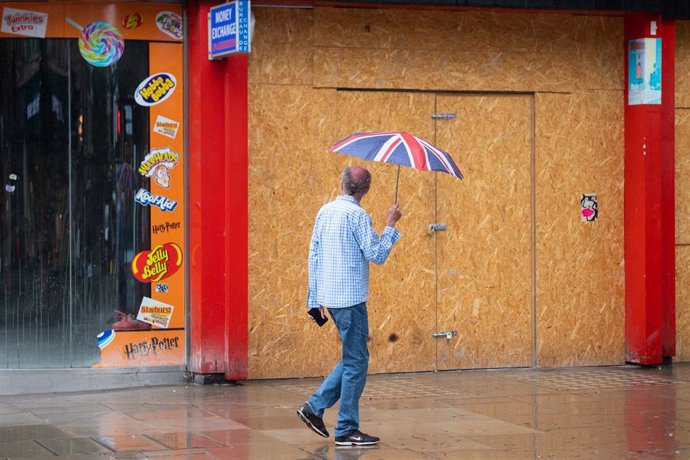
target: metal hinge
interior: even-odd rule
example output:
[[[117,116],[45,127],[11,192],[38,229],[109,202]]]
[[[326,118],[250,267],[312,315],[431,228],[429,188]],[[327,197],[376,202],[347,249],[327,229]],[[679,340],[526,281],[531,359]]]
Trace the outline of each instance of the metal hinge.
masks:
[[[458,332],[455,330],[452,330],[448,331],[442,331],[436,332],[432,334],[432,337],[437,338],[445,338],[449,340],[453,337],[458,335]]]
[[[435,113],[433,114],[432,115],[432,119],[451,120],[456,118],[456,114],[454,113]]]
[[[434,223],[429,225],[428,230],[428,234],[431,235],[435,232],[438,231],[445,231],[447,228],[446,224],[440,223]]]

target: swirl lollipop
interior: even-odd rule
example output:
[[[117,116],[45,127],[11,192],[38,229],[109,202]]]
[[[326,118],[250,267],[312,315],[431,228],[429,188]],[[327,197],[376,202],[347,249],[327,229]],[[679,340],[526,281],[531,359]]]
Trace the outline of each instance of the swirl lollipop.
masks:
[[[65,18],[69,23],[81,31],[81,35],[79,39],[79,49],[82,56],[89,64],[98,67],[106,67],[112,65],[120,59],[124,50],[124,40],[122,35],[118,29],[110,23],[103,21],[95,21],[84,27],[81,26],[69,18]]]

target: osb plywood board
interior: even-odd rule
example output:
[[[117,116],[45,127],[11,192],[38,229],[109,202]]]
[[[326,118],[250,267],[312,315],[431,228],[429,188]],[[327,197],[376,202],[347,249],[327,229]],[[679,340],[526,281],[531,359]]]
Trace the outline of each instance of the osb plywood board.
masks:
[[[499,91],[564,91],[595,88],[618,89],[622,78],[622,57],[613,62],[591,62],[586,66],[575,65],[573,61],[584,58],[562,55],[551,55],[537,59],[532,54],[520,53],[505,54],[499,51],[481,50],[474,52],[457,52],[445,50],[405,50],[333,48],[315,48],[314,53],[314,86],[323,87],[400,89],[405,88],[447,90]]]
[[[623,19],[614,17],[509,12],[408,10],[398,9],[360,9],[318,8],[314,11],[314,44],[318,47],[445,50],[473,52],[483,49],[508,52],[563,54],[576,55],[580,53],[621,54],[623,27]]]
[[[311,85],[312,79],[312,16],[312,9],[252,8],[255,18],[255,28],[252,41],[252,50],[249,55],[248,72],[249,80],[254,83],[287,84],[304,84]]]
[[[375,228],[381,232],[385,221],[385,212],[394,200],[396,166],[365,163],[347,156],[328,152],[328,147],[350,133],[364,130],[405,129],[429,136],[434,95],[344,92],[277,85],[250,85],[249,232],[250,261],[249,266],[249,378],[326,375],[339,358],[339,340],[331,320],[323,329],[306,320],[307,254],[314,219],[318,209],[340,193],[340,175],[345,166],[357,163],[367,167],[373,174],[372,188],[361,204],[370,212]],[[385,265],[372,267],[369,305],[371,372],[430,370],[434,367],[434,343],[431,339],[435,318],[433,246],[424,231],[433,216],[433,176],[404,169],[401,173],[399,191],[404,217],[398,227],[404,235]]]
[[[393,250],[388,261],[382,266],[372,265],[369,303],[370,373],[433,370],[435,363],[435,344],[431,336],[434,331],[436,313],[435,296],[435,248],[432,239],[426,234],[426,229],[433,219],[434,207],[434,189],[433,174],[402,167],[400,172],[398,197],[403,216],[397,226],[403,235]],[[338,137],[343,138],[354,132],[393,130],[407,131],[426,139],[433,138],[433,121],[434,95],[418,93],[339,91],[337,109]],[[370,170],[373,176],[372,188],[361,203],[371,216],[376,230],[380,232],[384,228],[386,211],[394,202],[397,166],[370,162],[355,161],[346,156],[337,154],[342,167],[356,162]]]
[[[690,244],[690,109],[679,109],[676,109],[676,133],[675,137],[676,141],[675,158],[675,200],[676,244]]]
[[[332,109],[337,101],[336,92],[331,90],[314,90],[306,87],[279,85],[249,85],[249,366],[249,378],[267,378],[326,375],[339,357],[339,342],[331,320],[324,328],[317,327],[306,315],[307,266],[308,248],[314,217],[319,208],[336,195],[342,162],[326,150],[336,136]]]
[[[622,23],[620,19],[546,15],[526,15],[487,13],[419,12],[419,18],[404,10],[368,11],[341,9],[316,9],[314,15],[314,85],[324,87],[391,88],[498,91],[568,91],[574,89],[621,89],[623,72]],[[449,34],[424,33],[439,28]]]
[[[447,225],[447,230],[436,234],[438,249],[438,330],[458,330],[458,335],[449,339],[438,339],[438,369],[479,368],[529,366],[532,361],[532,247],[531,165],[532,151],[532,96],[477,96],[438,95],[437,112],[457,114],[455,120],[438,120],[437,125],[438,146],[452,153],[465,176],[463,182],[439,173],[437,179],[438,221]]]
[[[690,21],[676,21],[676,65],[675,74],[676,106],[681,107],[690,108],[690,82],[687,76],[690,75]]]
[[[690,361],[690,246],[686,245],[676,246],[676,355],[673,360],[680,362],[685,362]]]
[[[536,94],[536,129],[537,317],[537,362],[540,367],[616,364],[624,363],[624,279],[623,192],[624,170],[623,119],[622,91],[594,91],[571,94]],[[581,217],[581,194],[597,194],[599,217],[596,222],[582,222]]]

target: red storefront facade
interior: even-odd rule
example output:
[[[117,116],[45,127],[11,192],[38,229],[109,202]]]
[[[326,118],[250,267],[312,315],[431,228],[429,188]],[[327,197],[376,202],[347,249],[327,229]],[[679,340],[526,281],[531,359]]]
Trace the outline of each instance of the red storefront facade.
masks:
[[[248,311],[247,182],[247,56],[236,56],[218,61],[209,61],[206,56],[206,17],[211,3],[202,3],[189,7],[190,79],[190,151],[199,153],[190,173],[191,234],[192,260],[191,298],[192,331],[190,371],[197,373],[223,373],[227,379],[244,379],[248,377]],[[626,55],[626,45],[631,39],[662,38],[664,88],[661,105],[625,105],[625,318],[625,361],[642,364],[659,364],[675,355],[675,293],[674,108],[675,21],[657,13],[619,12],[625,22],[625,43],[621,43],[620,53]],[[216,171],[212,181],[194,172],[205,168],[202,163],[224,165]],[[219,247],[225,257],[219,258]],[[214,213],[204,212],[211,207]]]
[[[400,372],[497,367],[559,367],[632,363],[646,365],[690,359],[690,294],[684,286],[690,277],[686,221],[690,222],[689,124],[690,88],[678,75],[690,67],[690,13],[682,4],[662,10],[600,6],[564,1],[538,9],[509,8],[511,2],[441,1],[417,5],[401,2],[252,2],[256,49],[214,60],[208,58],[209,11],[218,2],[116,3],[65,2],[5,3],[4,17],[27,20],[20,6],[48,23],[43,37],[1,31],[0,42],[25,73],[43,69],[41,85],[24,78],[2,89],[19,134],[0,139],[7,152],[0,166],[7,182],[2,214],[2,274],[7,337],[35,334],[35,358],[20,357],[21,339],[0,342],[4,370],[88,368],[175,374],[174,380],[210,381],[319,376],[337,352],[335,332],[314,329],[304,313],[306,251],[313,214],[338,191],[333,185],[346,161],[327,152],[327,146],[353,130],[412,129],[447,144],[467,178],[458,185],[433,176],[401,176],[406,216],[401,247],[372,284],[371,372]],[[87,60],[77,22],[121,27],[122,61],[101,67]],[[178,93],[152,108],[128,100],[136,85],[163,73],[177,83]],[[57,204],[36,225],[35,245],[17,229],[35,222],[28,198],[46,189]],[[600,222],[581,220],[580,198],[599,199]],[[450,223],[448,232],[429,236],[427,220],[441,216]],[[365,207],[376,210],[390,199],[378,185]],[[64,142],[66,169],[57,169],[53,142]],[[152,281],[153,263],[172,253],[164,274]],[[133,384],[104,374],[99,387],[115,387]],[[138,320],[142,311],[167,312],[157,323]],[[61,344],[53,341],[52,316],[60,317]],[[432,338],[440,330],[458,330],[456,340]],[[454,121],[432,119],[431,112],[452,112]],[[388,171],[371,165],[374,176],[386,184]],[[64,363],[48,357],[51,349],[65,350]],[[167,167],[160,183],[151,172],[160,163]],[[40,182],[43,172],[70,182]],[[46,141],[31,145],[36,129]],[[23,184],[35,161],[37,175]],[[19,116],[10,110],[18,94]],[[428,198],[443,193],[448,204]],[[324,345],[320,353],[312,353],[315,341]],[[115,306],[123,317],[108,318]],[[28,290],[27,278],[39,283]]]

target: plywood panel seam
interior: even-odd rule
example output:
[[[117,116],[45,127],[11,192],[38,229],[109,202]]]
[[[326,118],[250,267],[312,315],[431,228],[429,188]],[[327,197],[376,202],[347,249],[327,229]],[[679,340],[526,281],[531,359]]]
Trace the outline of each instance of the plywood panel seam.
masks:
[[[536,180],[537,182],[536,172],[536,97],[532,95],[530,107],[530,133],[531,137],[530,154],[531,212],[531,251],[532,255],[531,266],[532,313],[531,330],[532,335],[531,346],[531,364],[533,368],[538,366],[537,358],[537,317],[538,309],[537,286],[537,227],[536,212],[537,208],[536,199]]]

